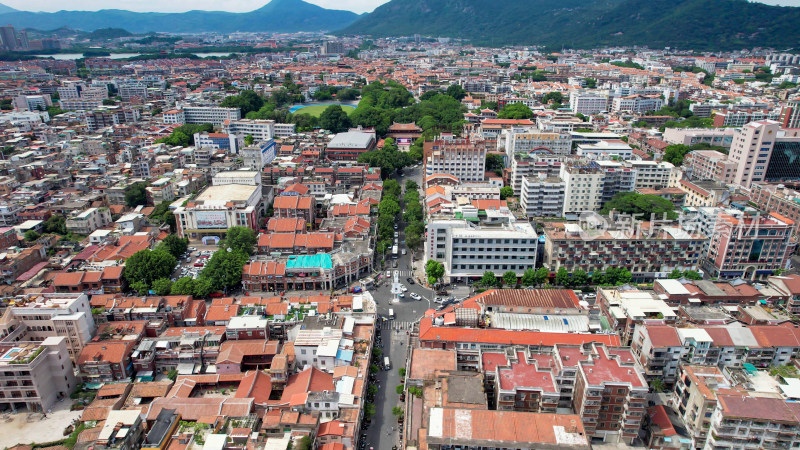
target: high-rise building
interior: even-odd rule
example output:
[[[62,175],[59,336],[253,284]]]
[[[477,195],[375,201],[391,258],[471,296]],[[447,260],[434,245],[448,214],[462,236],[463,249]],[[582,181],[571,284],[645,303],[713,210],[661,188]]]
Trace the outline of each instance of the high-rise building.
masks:
[[[795,98],[788,101],[781,111],[780,121],[782,128],[800,128],[800,98]]]
[[[485,171],[486,149],[485,142],[479,135],[465,138],[444,137],[424,143],[424,164],[426,176],[443,173],[450,174],[456,177],[462,182],[484,181]]]
[[[729,154],[729,159],[738,165],[733,182],[749,189],[751,183],[764,181],[770,158],[780,126],[779,122],[768,120],[748,123],[739,130],[734,137]]]

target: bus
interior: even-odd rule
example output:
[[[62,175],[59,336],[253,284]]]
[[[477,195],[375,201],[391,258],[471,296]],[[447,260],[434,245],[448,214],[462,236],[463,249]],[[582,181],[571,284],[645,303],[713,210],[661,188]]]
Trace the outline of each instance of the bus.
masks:
[[[394,245],[392,248],[392,258],[396,259],[397,257],[398,259],[398,245]]]

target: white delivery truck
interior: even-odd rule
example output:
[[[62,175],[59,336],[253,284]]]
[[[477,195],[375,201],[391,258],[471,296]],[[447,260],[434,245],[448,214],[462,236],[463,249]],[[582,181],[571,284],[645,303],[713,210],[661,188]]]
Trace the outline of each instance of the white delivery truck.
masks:
[[[387,372],[388,371],[392,368],[391,367],[390,361],[388,357],[384,357],[384,368]]]

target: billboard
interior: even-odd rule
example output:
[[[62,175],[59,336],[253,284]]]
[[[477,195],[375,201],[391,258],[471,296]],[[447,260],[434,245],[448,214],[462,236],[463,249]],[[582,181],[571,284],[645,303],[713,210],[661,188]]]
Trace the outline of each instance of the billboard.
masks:
[[[225,211],[197,211],[195,215],[197,226],[198,229],[205,228],[211,228],[215,229],[224,228],[228,228],[227,223],[227,216]]]

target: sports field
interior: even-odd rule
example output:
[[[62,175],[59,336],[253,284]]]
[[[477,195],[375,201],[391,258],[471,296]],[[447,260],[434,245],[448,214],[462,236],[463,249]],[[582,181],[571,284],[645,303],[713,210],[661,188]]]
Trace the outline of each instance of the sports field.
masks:
[[[305,106],[298,108],[293,111],[289,110],[293,113],[301,113],[308,114],[315,117],[319,117],[325,109],[332,105],[329,104],[319,104],[313,105]],[[350,105],[340,105],[345,112],[349,115],[355,110],[355,107]]]

